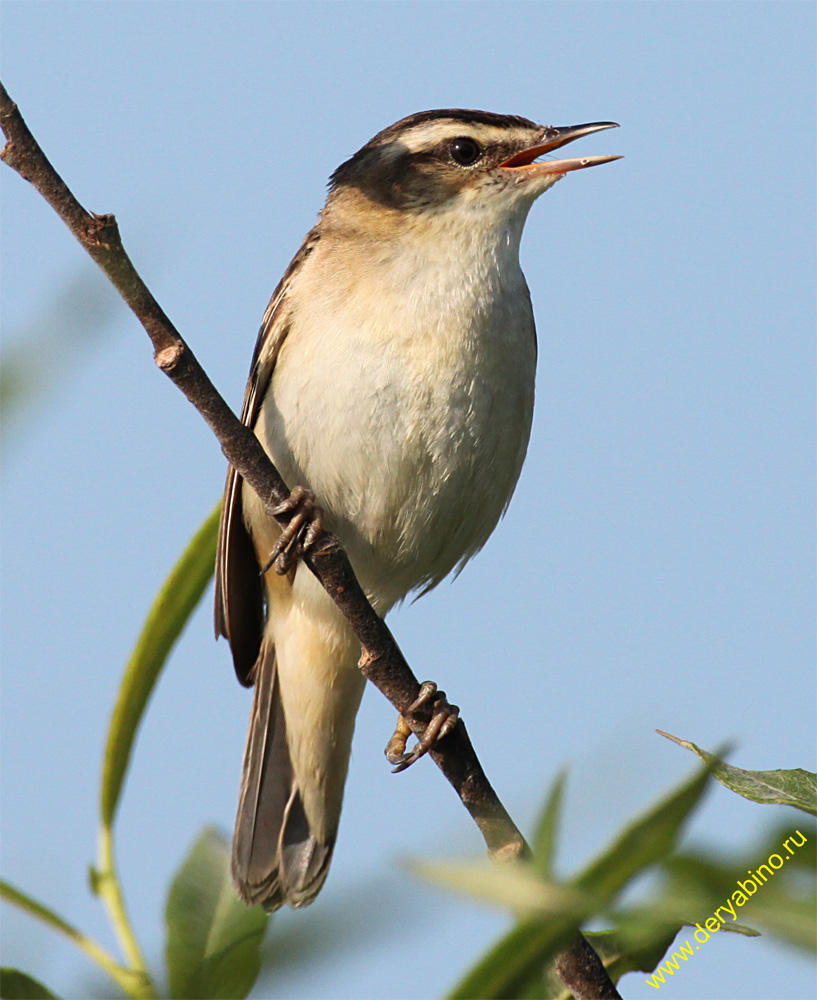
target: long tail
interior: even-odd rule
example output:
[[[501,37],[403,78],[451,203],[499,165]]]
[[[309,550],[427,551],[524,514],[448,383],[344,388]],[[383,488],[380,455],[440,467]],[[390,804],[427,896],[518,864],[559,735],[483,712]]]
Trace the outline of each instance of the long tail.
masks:
[[[272,911],[287,903],[293,907],[305,906],[313,900],[325,881],[334,845],[334,837],[321,844],[310,830],[289,756],[285,722],[279,688],[274,652],[265,640],[255,670],[255,692],[245,751],[240,796],[233,841],[232,874],[238,895],[250,905],[262,904],[265,910]]]

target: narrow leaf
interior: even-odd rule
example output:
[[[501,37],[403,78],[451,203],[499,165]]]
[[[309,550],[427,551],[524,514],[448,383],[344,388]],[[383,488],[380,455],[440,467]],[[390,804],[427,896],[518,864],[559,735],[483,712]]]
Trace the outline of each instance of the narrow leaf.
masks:
[[[727,927],[734,929],[739,920],[793,946],[813,953],[817,948],[817,903],[814,892],[815,858],[814,850],[817,834],[810,823],[801,823],[799,832],[787,827],[776,827],[754,848],[737,856],[726,857],[687,853],[673,856],[662,865],[669,878],[660,890],[660,905],[680,905],[675,900],[688,899],[685,919],[691,922],[703,920],[721,908],[719,915]]]
[[[617,983],[624,974],[637,971],[651,973],[661,961],[674,940],[680,927],[676,926],[669,929],[660,926],[645,934],[637,945],[631,946],[623,942],[617,930],[586,933],[587,939],[599,955],[614,982]]]
[[[65,920],[52,910],[7,882],[0,880],[0,897],[21,909],[67,937],[89,957],[103,969],[127,992],[133,987],[138,987],[141,982],[140,977],[130,970],[123,967],[101,946]]]
[[[199,837],[171,883],[166,906],[167,938],[165,952],[171,996],[175,1000],[239,1000],[249,993],[260,971],[260,947],[269,919],[260,907],[249,908],[237,897],[230,878],[229,842],[214,829],[206,829]]]
[[[761,936],[761,932],[747,925],[738,923],[731,924],[725,924],[720,927],[721,931],[737,933],[739,935],[751,937],[757,937]]]
[[[709,777],[709,768],[700,770],[690,779],[627,827],[597,859],[573,880],[573,885],[610,898],[639,872],[667,856],[674,846],[682,825],[701,799]]]
[[[449,996],[451,1000],[520,1000],[535,996],[554,995],[547,984],[546,971],[557,952],[571,939],[579,925],[594,913],[602,912],[620,889],[637,873],[665,857],[674,844],[682,824],[699,801],[707,782],[708,771],[703,769],[625,829],[608,849],[586,869],[561,888],[568,891],[579,890],[579,894],[565,897],[574,901],[573,908],[549,919],[529,919],[515,927],[480,959]],[[593,901],[595,905],[586,908],[583,919],[575,900]],[[662,934],[670,931],[664,925]]]
[[[5,1000],[59,1000],[59,998],[41,983],[25,973],[11,968],[1,968],[0,973],[0,999]]]
[[[425,878],[481,901],[511,910],[521,917],[537,917],[564,916],[578,920],[598,908],[598,902],[585,893],[547,881],[537,873],[532,864],[525,862],[495,864],[485,861],[471,862],[450,861],[441,863],[414,862],[411,867]]]
[[[817,774],[802,769],[746,770],[731,765],[693,743],[678,738],[658,729],[659,734],[694,752],[711,767],[713,776],[729,789],[752,801],[765,804],[786,804],[817,816]]]
[[[723,899],[701,903],[696,902],[694,893],[681,891],[676,895],[661,893],[660,897],[638,906],[616,911],[611,916],[615,924],[617,942],[628,950],[639,947],[660,932],[669,932],[673,927],[675,933],[684,926],[694,928],[712,917],[718,904],[723,904]],[[750,937],[760,937],[761,932],[750,926],[734,922],[730,916],[725,923],[722,916],[717,916],[717,932],[731,932]]]
[[[78,930],[62,918],[54,911],[34,899],[4,880],[0,884],[0,897],[35,917],[55,930],[75,940],[82,936]]]
[[[546,968],[561,948],[575,935],[576,925],[572,921],[553,920],[545,922],[529,921],[516,926],[485,954],[472,968],[448,996],[448,1000],[514,1000],[533,995],[530,988],[543,981]]]
[[[201,598],[213,573],[220,504],[199,529],[174,567],[154,602],[126,668],[109,726],[104,759],[101,789],[101,817],[104,826],[111,827],[114,819],[137,730],[148,701],[168,656]]]
[[[540,817],[534,832],[532,848],[534,857],[534,866],[539,873],[546,877],[552,877],[557,839],[561,819],[564,790],[567,777],[567,770],[562,770],[557,775],[553,782]]]

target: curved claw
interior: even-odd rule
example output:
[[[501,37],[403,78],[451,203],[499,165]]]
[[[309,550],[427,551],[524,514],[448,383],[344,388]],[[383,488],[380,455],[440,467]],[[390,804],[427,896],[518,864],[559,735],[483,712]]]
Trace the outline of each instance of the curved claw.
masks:
[[[418,698],[398,718],[396,729],[386,748],[385,753],[390,763],[394,765],[392,773],[398,773],[406,769],[423,756],[457,726],[459,708],[448,703],[444,693],[438,690],[435,682],[427,681],[422,684]],[[411,751],[406,752],[407,739],[412,732],[403,715],[410,715],[433,697],[432,717],[426,728]]]
[[[286,500],[269,510],[274,517],[292,512],[292,516],[282,530],[270,553],[269,559],[261,570],[263,576],[274,564],[277,575],[286,575],[294,564],[314,543],[322,531],[321,519],[323,512],[322,508],[315,503],[315,495],[301,486],[296,486]]]
[[[384,752],[390,764],[395,765],[400,765],[411,755],[406,752],[407,738],[411,735],[411,731],[402,714],[398,718],[395,730],[388,743]]]

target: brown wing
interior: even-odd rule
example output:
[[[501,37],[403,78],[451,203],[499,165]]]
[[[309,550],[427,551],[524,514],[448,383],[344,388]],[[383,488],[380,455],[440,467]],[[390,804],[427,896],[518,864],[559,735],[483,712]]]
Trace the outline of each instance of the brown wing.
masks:
[[[260,651],[265,622],[264,589],[253,544],[244,522],[241,495],[243,480],[231,465],[228,471],[220,522],[215,575],[215,634],[225,636],[229,641],[238,680],[245,686],[252,686],[253,669]],[[254,426],[271,379],[280,349],[289,331],[289,312],[287,300],[300,268],[321,238],[314,229],[307,237],[275,290],[264,315],[256,343],[241,418],[245,426]]]

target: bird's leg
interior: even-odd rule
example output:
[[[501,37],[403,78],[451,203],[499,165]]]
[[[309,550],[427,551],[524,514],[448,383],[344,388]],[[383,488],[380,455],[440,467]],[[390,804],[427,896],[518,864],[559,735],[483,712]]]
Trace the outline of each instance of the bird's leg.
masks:
[[[435,682],[427,681],[422,684],[417,699],[399,715],[395,730],[385,749],[385,754],[390,763],[394,765],[393,774],[403,771],[430,750],[440,740],[454,729],[457,723],[459,710],[457,706],[448,704],[444,692],[438,690]],[[405,717],[412,714],[432,699],[432,717],[423,733],[418,738],[418,742],[410,752],[406,751],[407,740],[412,731]]]
[[[324,510],[315,503],[315,494],[301,486],[296,486],[283,502],[269,509],[269,513],[275,516],[286,514],[291,515],[271,551],[267,562],[260,572],[262,576],[274,565],[278,575],[285,575],[296,561],[312,546],[322,530],[321,518]]]
[[[399,714],[395,730],[388,742],[384,751],[387,758],[391,764],[398,764],[407,756],[406,751],[406,746],[408,738],[411,734],[411,730],[402,714]]]

